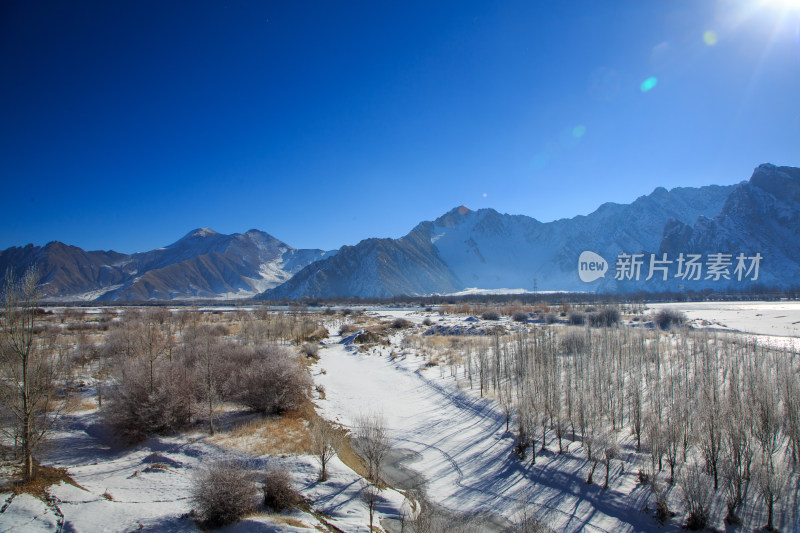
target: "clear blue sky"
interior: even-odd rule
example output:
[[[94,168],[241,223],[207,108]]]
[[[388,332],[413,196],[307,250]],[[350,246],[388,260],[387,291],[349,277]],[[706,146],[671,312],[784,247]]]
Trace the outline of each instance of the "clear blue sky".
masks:
[[[589,213],[605,201],[628,202],[656,188],[744,181],[760,162],[800,166],[800,0],[626,0],[470,2],[198,1],[5,1],[0,4],[0,248],[58,240],[90,249],[142,251],[169,244],[197,226],[228,233],[261,228],[295,247],[337,248],[371,236],[401,237],[421,220],[432,219],[460,204],[528,215],[543,221]]]

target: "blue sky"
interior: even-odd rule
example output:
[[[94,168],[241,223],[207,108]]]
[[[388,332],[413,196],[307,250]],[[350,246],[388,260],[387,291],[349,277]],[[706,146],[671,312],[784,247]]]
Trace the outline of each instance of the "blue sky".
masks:
[[[655,188],[737,183],[763,162],[800,167],[800,2],[788,0],[668,0],[469,2],[251,2],[218,0],[185,2],[3,2],[0,6],[0,169],[4,191],[0,200],[0,248],[58,240],[89,249],[142,251],[169,244],[196,227],[210,227],[225,234],[261,228],[295,247],[336,248],[369,237],[400,237],[421,220],[432,219],[459,205],[528,215],[543,221],[589,213],[605,201],[629,202]]]

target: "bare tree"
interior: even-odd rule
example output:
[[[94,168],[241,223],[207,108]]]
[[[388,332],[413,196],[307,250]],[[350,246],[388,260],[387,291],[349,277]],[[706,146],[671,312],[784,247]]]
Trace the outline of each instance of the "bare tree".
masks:
[[[13,439],[23,461],[23,475],[26,480],[35,478],[33,455],[51,427],[54,418],[49,415],[55,411],[56,385],[60,370],[60,361],[41,347],[36,335],[35,317],[37,313],[39,274],[35,268],[29,268],[21,278],[16,278],[11,270],[6,273],[3,294],[3,313],[0,321],[0,402],[8,414],[9,427],[3,427],[3,433]]]
[[[378,413],[362,414],[356,421],[356,425],[355,432],[358,448],[361,452],[367,465],[368,471],[367,479],[376,485],[380,482],[381,468],[390,449],[390,445],[384,419],[382,415]]]
[[[320,464],[319,481],[325,481],[327,478],[326,466],[331,459],[336,456],[343,442],[343,437],[341,431],[326,421],[320,418],[315,418],[311,424],[311,436],[312,446],[311,451],[316,457]]]
[[[214,436],[215,399],[219,396],[223,376],[219,369],[221,356],[223,348],[217,337],[218,333],[215,329],[207,326],[199,329],[197,339],[199,341],[196,353],[198,357],[198,375],[202,377],[202,395],[207,407],[209,434]]]
[[[373,532],[374,511],[380,499],[380,490],[374,485],[361,479],[360,499],[367,508],[369,513],[369,530]]]
[[[759,466],[756,477],[759,494],[767,506],[768,512],[768,518],[765,528],[768,532],[774,530],[774,506],[779,501],[788,482],[789,475],[787,471],[779,461],[776,462],[774,457],[762,457]]]
[[[709,519],[709,510],[713,495],[710,481],[705,473],[700,469],[698,465],[694,464],[686,465],[680,480],[680,485],[683,491],[685,501],[688,512],[686,527],[689,529],[696,530],[705,528]]]
[[[604,452],[603,462],[605,466],[606,473],[604,485],[604,488],[608,488],[610,471],[612,461],[619,456],[620,450],[619,445],[614,435],[610,434],[605,442],[603,454]]]

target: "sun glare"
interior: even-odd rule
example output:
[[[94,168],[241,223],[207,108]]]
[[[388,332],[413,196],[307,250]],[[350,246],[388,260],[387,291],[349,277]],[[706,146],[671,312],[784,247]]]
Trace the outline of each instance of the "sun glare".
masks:
[[[760,0],[761,5],[785,11],[800,11],[800,0]]]

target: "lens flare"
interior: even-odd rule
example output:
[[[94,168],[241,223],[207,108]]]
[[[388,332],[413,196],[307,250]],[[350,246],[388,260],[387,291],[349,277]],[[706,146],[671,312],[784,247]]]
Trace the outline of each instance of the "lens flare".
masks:
[[[718,37],[716,33],[712,30],[707,30],[703,35],[703,40],[707,46],[712,46],[716,45],[718,41]]]
[[[641,83],[640,88],[641,92],[647,92],[653,89],[657,85],[658,81],[657,77],[651,76],[645,80]]]
[[[586,126],[582,125],[576,125],[572,130],[572,136],[577,139],[579,139],[585,135],[586,131]]]
[[[761,0],[760,5],[774,8],[786,11],[800,11],[800,0]]]

